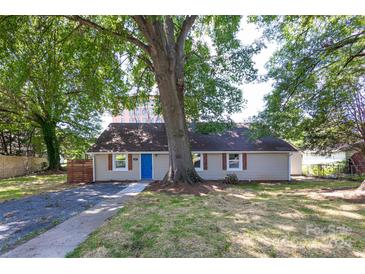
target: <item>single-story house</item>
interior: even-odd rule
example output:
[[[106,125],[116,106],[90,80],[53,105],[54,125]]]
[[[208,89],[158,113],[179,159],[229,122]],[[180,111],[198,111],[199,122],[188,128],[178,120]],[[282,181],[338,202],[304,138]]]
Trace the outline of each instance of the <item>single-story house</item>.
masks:
[[[217,180],[224,179],[227,174],[236,174],[239,180],[290,180],[291,167],[290,162],[290,157],[292,153],[297,151],[293,146],[283,140],[272,137],[266,137],[254,140],[249,138],[247,128],[242,125],[218,134],[201,134],[189,128],[189,134],[194,166],[200,176],[208,180]],[[93,158],[93,181],[153,180],[162,180],[169,166],[168,149],[165,127],[164,123],[111,123],[108,127],[100,136],[88,152]]]

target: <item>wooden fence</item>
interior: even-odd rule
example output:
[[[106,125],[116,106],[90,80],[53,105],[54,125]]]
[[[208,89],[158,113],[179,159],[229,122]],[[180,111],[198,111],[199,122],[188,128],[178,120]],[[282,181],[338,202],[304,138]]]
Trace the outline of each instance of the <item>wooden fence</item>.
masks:
[[[67,182],[70,183],[89,183],[93,181],[93,164],[92,160],[68,160],[67,163]]]

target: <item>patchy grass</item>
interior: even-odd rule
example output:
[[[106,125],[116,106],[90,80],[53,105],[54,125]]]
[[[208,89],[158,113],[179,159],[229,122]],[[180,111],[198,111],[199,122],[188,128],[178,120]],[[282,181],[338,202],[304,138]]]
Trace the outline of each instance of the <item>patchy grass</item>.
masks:
[[[66,174],[49,174],[45,175],[35,175],[5,179],[0,179],[0,202],[7,200],[21,198],[25,196],[38,194],[44,192],[60,190],[74,186],[66,183]]]
[[[127,203],[114,218],[108,221],[67,257],[365,257],[365,203],[354,204],[341,200],[331,200],[324,198],[321,194],[322,189],[332,189],[348,187],[357,187],[360,183],[344,181],[312,180],[303,180],[290,183],[274,184],[262,184],[254,183],[238,185],[215,191],[203,196],[186,195],[175,195],[147,191]]]

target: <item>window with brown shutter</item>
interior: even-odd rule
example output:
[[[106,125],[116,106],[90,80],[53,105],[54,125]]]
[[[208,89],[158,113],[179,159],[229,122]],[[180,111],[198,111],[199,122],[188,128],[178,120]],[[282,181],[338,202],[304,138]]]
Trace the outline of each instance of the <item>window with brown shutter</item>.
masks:
[[[108,154],[108,170],[112,170],[113,166],[113,155],[112,154]]]
[[[242,159],[243,163],[242,164],[242,168],[243,170],[247,170],[247,153],[243,153],[242,155]]]
[[[222,156],[222,169],[225,170],[227,169],[227,166],[226,153],[223,153]]]
[[[203,156],[203,166],[204,170],[207,170],[208,168],[208,162],[207,153],[204,153]]]
[[[132,154],[128,154],[128,170],[132,170]]]

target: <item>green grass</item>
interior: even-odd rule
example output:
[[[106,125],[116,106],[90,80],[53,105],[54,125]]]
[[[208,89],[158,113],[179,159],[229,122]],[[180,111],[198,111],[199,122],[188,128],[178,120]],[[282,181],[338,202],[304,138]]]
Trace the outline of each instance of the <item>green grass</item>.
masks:
[[[74,186],[66,183],[66,174],[49,174],[47,175],[35,175],[5,179],[0,179],[0,202],[7,200],[21,198],[25,196],[38,194],[42,192],[53,191],[63,189]]]
[[[320,195],[319,190],[325,188],[329,189],[359,186],[358,182],[321,180],[311,181],[306,180],[292,183],[272,184],[259,184],[255,183],[233,186],[221,191],[212,192],[205,196],[181,195],[171,195],[153,192],[144,192],[128,202],[118,214],[89,236],[87,240],[72,252],[67,257],[365,257],[365,204],[355,204],[339,200],[329,200]]]

